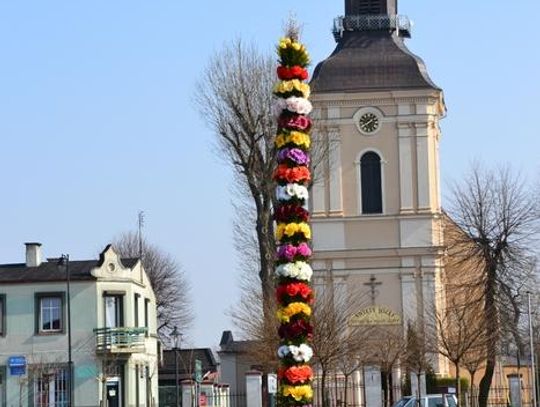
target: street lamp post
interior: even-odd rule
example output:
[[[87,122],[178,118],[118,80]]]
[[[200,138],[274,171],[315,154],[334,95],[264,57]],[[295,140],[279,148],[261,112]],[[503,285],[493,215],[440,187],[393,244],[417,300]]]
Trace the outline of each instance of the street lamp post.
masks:
[[[59,265],[64,265],[66,269],[66,291],[67,313],[67,322],[66,324],[68,340],[68,369],[69,375],[68,384],[69,406],[74,407],[73,396],[73,372],[72,349],[72,343],[71,320],[71,302],[70,281],[71,279],[69,265],[69,254],[62,254],[59,260]]]
[[[532,386],[533,398],[532,396],[533,402],[533,407],[537,407],[537,397],[536,378],[535,355],[534,351],[533,330],[531,312],[531,293],[527,291],[528,303],[528,315],[529,329],[530,351],[530,358]]]
[[[180,407],[179,398],[179,379],[178,374],[179,376],[178,367],[178,351],[180,347],[179,344],[181,336],[181,333],[178,331],[177,326],[174,326],[173,331],[170,333],[174,340],[174,347],[173,349],[175,353],[175,406]]]

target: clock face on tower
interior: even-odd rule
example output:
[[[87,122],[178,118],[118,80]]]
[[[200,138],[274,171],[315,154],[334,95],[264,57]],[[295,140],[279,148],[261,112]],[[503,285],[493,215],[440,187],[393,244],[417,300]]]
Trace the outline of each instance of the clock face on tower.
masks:
[[[371,134],[378,130],[380,123],[379,117],[375,114],[371,112],[367,112],[362,115],[358,120],[358,126],[361,132],[367,134]]]

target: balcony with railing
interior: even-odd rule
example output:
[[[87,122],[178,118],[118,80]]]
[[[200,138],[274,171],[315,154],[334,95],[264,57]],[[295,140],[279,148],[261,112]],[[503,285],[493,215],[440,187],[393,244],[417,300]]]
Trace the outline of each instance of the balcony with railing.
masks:
[[[410,38],[412,25],[408,17],[403,15],[349,15],[345,16],[341,16],[334,19],[333,33],[336,41],[338,41],[342,37],[344,32],[351,31],[376,31],[387,30],[392,32],[396,32],[398,36]]]
[[[101,353],[136,353],[145,352],[145,339],[147,335],[147,328],[143,327],[115,327],[113,328],[100,328],[94,329],[94,332],[96,340],[96,352]]]

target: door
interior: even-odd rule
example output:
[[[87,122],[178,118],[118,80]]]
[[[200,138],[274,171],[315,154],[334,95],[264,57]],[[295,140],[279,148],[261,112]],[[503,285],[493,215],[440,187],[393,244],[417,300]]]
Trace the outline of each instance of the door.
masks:
[[[107,388],[107,407],[121,407],[121,396],[120,379],[116,377],[108,379],[106,384]]]

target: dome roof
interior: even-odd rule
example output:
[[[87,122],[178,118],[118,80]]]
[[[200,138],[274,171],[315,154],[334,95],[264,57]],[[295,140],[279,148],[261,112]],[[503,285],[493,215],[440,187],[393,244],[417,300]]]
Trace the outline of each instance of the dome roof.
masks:
[[[373,31],[346,31],[340,39],[334,52],[325,60],[319,63],[315,69],[311,83],[312,89],[316,93],[335,92],[351,92],[375,90],[401,90],[426,88],[440,90],[429,78],[424,62],[407,49],[402,38],[389,32]]]

